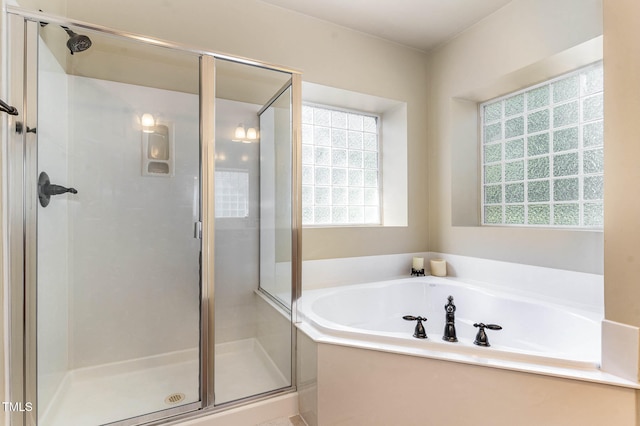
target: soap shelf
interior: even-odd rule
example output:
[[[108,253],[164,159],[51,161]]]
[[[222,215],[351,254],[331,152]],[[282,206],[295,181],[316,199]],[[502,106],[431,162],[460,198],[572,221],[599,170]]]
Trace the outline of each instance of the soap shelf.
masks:
[[[152,131],[142,133],[142,176],[148,176],[170,177],[174,175],[174,139],[172,126],[164,124],[157,124],[151,128]]]

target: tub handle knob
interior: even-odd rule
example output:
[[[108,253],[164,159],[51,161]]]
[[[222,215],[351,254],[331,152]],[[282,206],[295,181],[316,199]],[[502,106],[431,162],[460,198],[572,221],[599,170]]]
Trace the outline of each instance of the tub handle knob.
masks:
[[[38,185],[38,194],[40,205],[43,207],[47,207],[50,201],[51,196],[63,194],[68,193],[76,194],[79,192],[74,188],[66,188],[66,187],[54,184],[51,184],[50,179],[46,172],[41,172],[39,176]]]
[[[490,346],[487,335],[484,329],[497,330],[501,330],[502,328],[500,325],[494,324],[475,323],[473,326],[479,328],[478,332],[475,339],[474,344],[481,346],[489,347]]]
[[[403,319],[409,321],[417,321],[417,322],[413,336],[413,337],[421,339],[426,339],[427,335],[424,327],[422,323],[422,321],[427,321],[427,318],[420,316],[417,317],[409,315],[405,315],[407,316],[403,316]]]

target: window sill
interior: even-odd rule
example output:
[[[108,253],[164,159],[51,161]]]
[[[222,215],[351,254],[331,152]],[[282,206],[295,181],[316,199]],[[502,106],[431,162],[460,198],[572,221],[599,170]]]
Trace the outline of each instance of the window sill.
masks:
[[[605,229],[598,227],[570,227],[534,225],[512,224],[483,224],[479,225],[474,225],[478,227],[497,228],[510,228],[539,230],[552,231],[567,231],[590,232],[603,232]]]

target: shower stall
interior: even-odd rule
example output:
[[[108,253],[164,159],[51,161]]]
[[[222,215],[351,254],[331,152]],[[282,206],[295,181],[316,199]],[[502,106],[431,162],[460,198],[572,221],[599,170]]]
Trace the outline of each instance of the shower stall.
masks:
[[[295,390],[295,339],[293,314],[300,286],[300,202],[298,168],[300,121],[300,74],[285,68],[178,45],[53,16],[9,8],[7,18],[9,33],[9,101],[20,113],[9,119],[4,157],[10,311],[10,398],[32,408],[11,413],[11,425],[134,425],[206,413]]]

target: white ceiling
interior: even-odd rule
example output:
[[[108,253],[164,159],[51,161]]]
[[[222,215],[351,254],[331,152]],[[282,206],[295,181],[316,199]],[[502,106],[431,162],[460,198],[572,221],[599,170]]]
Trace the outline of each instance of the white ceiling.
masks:
[[[512,0],[261,0],[267,3],[291,10],[386,39],[422,50],[427,51],[448,40],[505,5]]]

